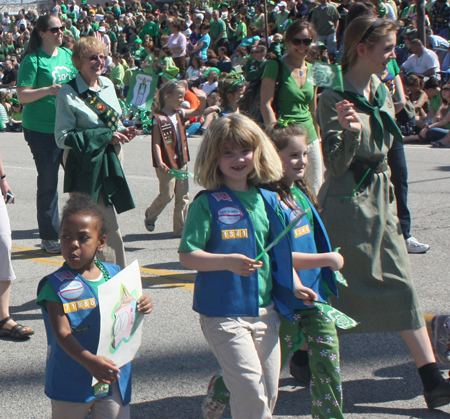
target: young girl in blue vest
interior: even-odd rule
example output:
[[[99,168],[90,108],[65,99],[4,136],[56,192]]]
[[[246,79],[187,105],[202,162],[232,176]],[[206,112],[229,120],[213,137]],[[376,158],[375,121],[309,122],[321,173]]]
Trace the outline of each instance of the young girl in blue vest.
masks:
[[[325,229],[315,208],[317,201],[313,192],[304,179],[307,162],[307,132],[295,123],[280,122],[272,125],[267,131],[276,148],[283,165],[283,179],[270,183],[269,188],[278,193],[278,214],[282,216],[285,225],[295,218],[296,214],[310,210],[290,232],[289,237],[293,253],[293,263],[304,286],[313,291],[312,299],[325,303],[330,292],[337,293],[334,277],[330,269],[337,270],[343,268],[343,258],[338,252],[332,252]],[[281,366],[287,360],[289,353],[296,351],[291,359],[291,369],[301,373],[305,381],[311,381],[312,418],[343,418],[342,409],[342,392],[339,359],[339,345],[335,325],[308,301],[296,300],[294,308],[294,324],[281,316],[280,338],[282,355]],[[228,403],[228,391],[219,375],[212,378],[202,408],[204,418],[213,419],[220,419]]]
[[[103,249],[106,243],[104,215],[86,194],[74,193],[63,210],[60,235],[62,255],[65,261],[64,265],[54,273],[42,279],[38,287],[37,304],[41,306],[47,333],[48,346],[46,370],[45,393],[52,401],[52,419],[84,419],[90,410],[92,419],[106,418],[129,418],[129,405],[131,397],[131,362],[118,369],[116,363],[105,357],[95,355],[99,341],[100,325],[100,312],[98,304],[97,288],[120,271],[119,266],[101,262],[95,259],[96,252]],[[147,314],[152,311],[152,302],[150,297],[144,294],[138,299],[137,311]],[[93,375],[99,382],[96,386],[92,386]],[[78,309],[72,310],[74,304]]]
[[[181,237],[189,203],[189,186],[188,179],[178,179],[168,172],[172,169],[187,170],[187,164],[189,160],[189,153],[184,122],[184,118],[189,118],[202,115],[206,105],[206,94],[197,88],[192,88],[194,92],[200,99],[200,106],[196,109],[179,109],[186,93],[184,86],[176,81],[163,84],[158,93],[158,107],[154,115],[152,137],[152,152],[153,164],[159,183],[159,194],[145,212],[145,226],[148,231],[154,231],[156,219],[175,195],[175,205],[173,219],[173,229],[174,237]]]
[[[311,299],[315,296],[314,292],[304,287],[293,270],[290,243],[285,236],[269,254],[264,253],[260,261],[254,260],[283,229],[283,224],[277,213],[278,195],[271,191],[257,188],[256,185],[276,181],[282,177],[282,165],[273,145],[261,129],[247,117],[235,113],[215,120],[206,132],[198,153],[195,168],[196,180],[206,189],[192,202],[179,248],[181,265],[198,271],[195,287],[193,309],[200,314],[200,322],[205,336],[222,368],[224,380],[231,394],[230,405],[233,419],[271,419],[277,398],[281,363],[279,337],[279,319],[274,307],[293,321],[294,289],[300,298]]]

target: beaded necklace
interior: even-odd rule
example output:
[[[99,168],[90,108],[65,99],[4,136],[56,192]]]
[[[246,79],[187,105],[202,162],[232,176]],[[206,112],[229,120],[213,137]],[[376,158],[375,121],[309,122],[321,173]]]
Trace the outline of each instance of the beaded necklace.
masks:
[[[102,273],[105,280],[106,281],[107,281],[112,278],[100,260],[96,259],[95,258],[94,262],[98,268],[99,268]]]
[[[111,277],[110,275],[100,260],[96,259],[94,259],[94,262],[101,272],[106,282],[107,281],[111,279]],[[64,264],[68,266],[69,266],[66,261]]]

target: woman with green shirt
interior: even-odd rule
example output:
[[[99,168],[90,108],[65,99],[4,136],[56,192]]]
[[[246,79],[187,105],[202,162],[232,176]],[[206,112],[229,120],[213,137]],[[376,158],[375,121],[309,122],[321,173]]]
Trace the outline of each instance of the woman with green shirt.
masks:
[[[76,72],[71,59],[72,54],[70,50],[61,47],[64,28],[59,18],[53,15],[44,15],[39,18],[32,32],[26,54],[22,61],[18,76],[17,90],[18,100],[25,105],[23,111],[23,126],[25,138],[32,152],[38,174],[37,183],[37,215],[42,249],[49,253],[60,253],[59,236],[59,217],[57,184],[58,186],[58,173],[62,152],[56,145],[54,134],[55,116],[55,97],[62,85],[70,80],[75,76]]]
[[[281,58],[282,73],[282,80],[279,87],[278,106],[280,118],[285,120],[292,119],[299,125],[303,126],[308,131],[308,158],[309,162],[306,175],[309,184],[317,194],[322,182],[322,158],[315,115],[317,98],[316,88],[307,81],[307,76],[311,65],[305,61],[310,51],[312,42],[315,37],[315,30],[309,22],[297,20],[290,25],[285,35],[285,42],[287,49],[286,55]],[[278,120],[273,108],[276,82],[280,65],[276,61],[267,61],[262,78],[261,93],[261,110],[266,126]]]

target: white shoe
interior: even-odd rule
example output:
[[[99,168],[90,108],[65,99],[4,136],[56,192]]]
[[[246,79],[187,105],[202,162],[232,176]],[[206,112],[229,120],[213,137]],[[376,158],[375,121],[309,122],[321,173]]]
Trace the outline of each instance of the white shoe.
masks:
[[[411,237],[407,239],[406,240],[406,244],[408,252],[414,254],[423,253],[427,252],[430,248],[431,247],[427,244],[420,243],[416,238],[412,237]]]

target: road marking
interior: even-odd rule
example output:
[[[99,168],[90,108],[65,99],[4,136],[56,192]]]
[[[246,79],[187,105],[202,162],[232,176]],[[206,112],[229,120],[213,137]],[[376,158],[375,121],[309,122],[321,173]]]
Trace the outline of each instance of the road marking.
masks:
[[[161,285],[165,287],[173,288],[173,287],[186,289],[192,291],[194,290],[194,286],[195,274],[183,273],[174,271],[140,267],[140,270],[143,275],[142,280],[146,283],[154,285]],[[38,263],[58,267],[62,266],[63,260],[61,255],[50,256],[46,253],[38,249],[13,245],[12,248],[13,251],[12,256],[12,260],[29,260]]]

